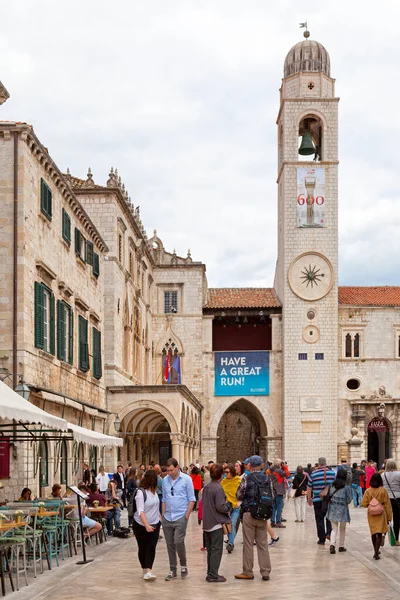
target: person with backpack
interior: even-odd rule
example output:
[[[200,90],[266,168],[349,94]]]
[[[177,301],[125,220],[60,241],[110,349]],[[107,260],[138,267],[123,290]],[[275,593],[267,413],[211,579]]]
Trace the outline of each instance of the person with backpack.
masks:
[[[342,457],[341,459],[341,463],[342,464],[338,465],[337,472],[342,469],[345,470],[346,474],[346,485],[347,485],[351,486],[352,480],[352,469],[348,463],[347,459],[346,457]]]
[[[380,560],[380,549],[383,537],[388,531],[388,524],[392,519],[392,508],[389,496],[383,484],[382,476],[378,473],[374,473],[371,477],[368,488],[365,493],[362,500],[362,506],[368,509],[368,522],[370,530],[372,543],[374,550],[374,554],[373,559]]]
[[[145,472],[140,487],[133,494],[132,502],[134,511],[133,522],[133,530],[137,541],[139,561],[143,570],[143,579],[146,581],[153,581],[157,578],[152,572],[152,568],[154,563],[157,543],[159,538],[160,522],[160,508],[157,490],[158,483],[157,474],[154,470],[150,469]]]
[[[313,506],[314,510],[319,545],[325,545],[326,539],[330,540],[330,536],[332,528],[330,521],[327,518],[325,523],[326,510],[321,498],[320,493],[335,480],[335,474],[333,470],[327,468],[326,464],[326,460],[323,456],[318,459],[318,467],[311,473],[307,489],[309,506]]]
[[[246,580],[253,580],[254,550],[254,541],[257,548],[258,560],[262,581],[270,580],[271,564],[268,548],[267,520],[271,518],[274,494],[272,484],[268,475],[262,471],[263,459],[257,455],[253,455],[248,460],[249,474],[241,480],[236,496],[238,500],[242,502],[243,551],[243,566],[242,573],[235,575],[235,579]]]
[[[336,478],[330,487],[327,495],[328,507],[326,517],[330,522],[332,527],[330,543],[330,554],[336,554],[336,542],[339,541],[339,552],[345,552],[347,548],[344,548],[346,524],[350,522],[350,518],[349,505],[352,499],[352,488],[347,484],[348,478],[346,469],[339,469],[337,473]]]

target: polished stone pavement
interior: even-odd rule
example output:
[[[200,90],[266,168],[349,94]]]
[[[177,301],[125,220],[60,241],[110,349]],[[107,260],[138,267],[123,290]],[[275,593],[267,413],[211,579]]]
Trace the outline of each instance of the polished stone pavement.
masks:
[[[111,539],[105,544],[88,548],[88,556],[95,559],[93,563],[82,566],[76,566],[76,557],[66,560],[50,572],[46,571],[35,580],[30,575],[28,587],[22,586],[20,592],[9,595],[21,600],[69,599],[90,600],[99,600],[143,598],[170,600],[197,600],[206,598],[211,595],[215,600],[242,600],[248,596],[253,600],[262,600],[273,597],[282,600],[316,597],[326,600],[337,600],[341,597],[368,600],[400,600],[400,547],[392,548],[386,544],[382,551],[382,560],[374,562],[365,509],[351,509],[352,522],[348,530],[346,542],[347,552],[330,556],[328,542],[325,547],[318,546],[312,508],[307,510],[306,524],[294,523],[293,506],[291,502],[285,507],[284,515],[287,519],[287,528],[279,530],[280,542],[270,549],[272,565],[271,581],[263,582],[255,565],[253,581],[239,581],[234,579],[234,574],[241,572],[242,540],[240,530],[236,540],[234,552],[230,555],[224,553],[220,573],[227,576],[228,582],[220,584],[210,584],[205,581],[206,552],[200,551],[202,536],[196,513],[190,517],[187,539],[189,578],[165,583],[164,578],[169,571],[165,541],[161,539],[158,545],[154,572],[159,578],[154,582],[144,582],[141,578],[141,571],[137,558],[136,543],[133,537],[126,540]]]

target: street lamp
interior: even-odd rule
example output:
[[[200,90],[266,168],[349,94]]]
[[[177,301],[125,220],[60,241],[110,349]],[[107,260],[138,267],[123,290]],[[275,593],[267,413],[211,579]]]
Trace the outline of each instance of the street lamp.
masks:
[[[28,386],[21,380],[19,384],[16,386],[15,391],[17,393],[24,399],[28,401],[29,399],[30,394],[30,390]]]
[[[121,424],[120,418],[119,418],[118,414],[117,414],[114,421],[114,427],[116,431],[116,432],[120,432]]]

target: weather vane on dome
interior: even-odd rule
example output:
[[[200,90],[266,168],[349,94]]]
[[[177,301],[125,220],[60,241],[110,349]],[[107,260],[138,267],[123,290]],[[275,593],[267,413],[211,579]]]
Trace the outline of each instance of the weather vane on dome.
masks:
[[[303,34],[306,39],[310,37],[310,32],[308,30],[307,20],[304,22],[299,24],[300,26],[300,28],[305,28],[305,30]]]

